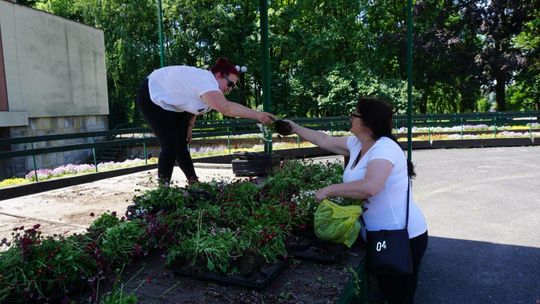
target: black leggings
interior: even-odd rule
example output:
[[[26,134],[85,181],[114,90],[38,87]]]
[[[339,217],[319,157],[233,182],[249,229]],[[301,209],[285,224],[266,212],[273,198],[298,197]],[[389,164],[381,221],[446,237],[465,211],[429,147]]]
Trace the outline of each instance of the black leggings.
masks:
[[[410,239],[411,251],[413,263],[413,273],[410,275],[379,275],[377,278],[379,287],[388,304],[403,303],[410,304],[414,303],[414,295],[416,290],[418,279],[419,267],[424,254],[427,248],[428,238],[428,234],[427,232],[414,238]]]
[[[187,144],[187,135],[189,123],[194,114],[186,112],[176,112],[165,110],[153,103],[150,97],[147,77],[142,82],[138,89],[136,99],[137,104],[146,121],[154,132],[160,143],[161,148],[158,165],[158,177],[160,181],[166,183],[170,182],[175,162],[176,162],[185,175],[188,181],[197,180],[197,178]]]

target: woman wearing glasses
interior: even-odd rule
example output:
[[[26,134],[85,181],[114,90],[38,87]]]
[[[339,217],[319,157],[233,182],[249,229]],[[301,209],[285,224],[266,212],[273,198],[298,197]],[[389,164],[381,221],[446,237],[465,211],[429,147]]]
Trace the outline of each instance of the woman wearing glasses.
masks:
[[[188,66],[169,66],[155,70],[143,80],[137,92],[136,102],[143,116],[160,142],[161,148],[158,165],[158,177],[161,183],[169,185],[175,162],[176,162],[190,183],[198,181],[187,145],[191,142],[193,129],[197,116],[205,113],[213,109],[226,116],[255,119],[264,124],[272,122],[275,118],[271,113],[257,111],[227,100],[224,95],[234,89],[238,80],[239,71],[231,64],[227,58],[219,58],[209,70]]]
[[[293,133],[324,149],[350,158],[343,175],[343,183],[335,184],[319,189],[316,193],[316,199],[320,201],[326,198],[336,196],[356,199],[364,201],[362,218],[369,231],[403,229],[406,221],[407,193],[410,178],[415,175],[412,163],[407,160],[396,139],[392,134],[392,110],[390,106],[380,99],[361,97],[356,106],[354,112],[350,115],[352,136],[334,137],[325,133],[299,126],[291,121],[286,121],[290,124]],[[428,238],[426,221],[423,214],[414,201],[411,189],[409,199],[409,219],[407,229],[409,236],[413,266],[413,273],[409,275],[381,275],[377,277],[381,291],[388,303],[413,303],[418,278],[419,266],[427,246]],[[365,240],[365,227],[363,227],[362,236]]]

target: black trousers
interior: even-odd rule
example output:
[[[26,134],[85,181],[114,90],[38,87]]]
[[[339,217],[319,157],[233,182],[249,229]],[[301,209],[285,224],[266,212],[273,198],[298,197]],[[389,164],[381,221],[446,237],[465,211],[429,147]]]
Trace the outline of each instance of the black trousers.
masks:
[[[428,240],[428,234],[426,231],[425,233],[414,238],[410,239],[411,251],[413,263],[413,273],[409,275],[379,275],[377,278],[379,287],[388,304],[392,304],[403,303],[410,304],[414,303],[414,296],[417,286],[420,263],[427,248]]]
[[[197,178],[187,144],[187,135],[189,123],[194,114],[186,112],[176,112],[165,110],[153,103],[150,97],[147,77],[141,83],[138,89],[136,99],[137,104],[144,118],[160,142],[161,148],[158,165],[158,177],[161,182],[170,182],[175,162],[176,162],[185,175],[188,180],[196,180]]]

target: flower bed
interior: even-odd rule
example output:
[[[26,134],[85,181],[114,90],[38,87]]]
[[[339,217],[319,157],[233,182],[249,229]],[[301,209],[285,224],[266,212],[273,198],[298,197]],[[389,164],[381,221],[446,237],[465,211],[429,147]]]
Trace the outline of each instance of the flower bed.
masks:
[[[313,190],[325,184],[334,183],[341,178],[342,164],[306,165],[294,160],[286,163],[262,184],[257,186],[252,180],[239,181],[230,183],[216,182],[192,185],[187,188],[162,188],[146,192],[134,199],[135,204],[128,209],[130,217],[143,217],[156,225],[165,226],[170,233],[161,242],[167,249],[167,264],[180,273],[191,273],[195,276],[211,272],[228,276],[239,274],[245,278],[245,285],[252,285],[250,278],[256,281],[259,277],[262,267],[274,264],[287,257],[286,240],[293,230],[312,225],[315,205]]]
[[[313,190],[341,180],[342,163],[316,164],[290,160],[284,164],[262,183],[257,183],[253,180],[233,181],[216,181],[196,184],[183,188],[174,187],[153,189],[137,195],[127,213],[130,221],[121,220],[114,214],[103,213],[89,228],[87,233],[66,238],[55,236],[44,238],[38,231],[38,226],[25,230],[23,226],[15,229],[12,241],[3,240],[2,245],[6,250],[0,253],[0,302],[39,303],[69,301],[70,297],[78,297],[82,290],[90,291],[90,295],[83,298],[93,301],[99,296],[98,285],[114,279],[124,266],[149,253],[153,259],[147,262],[164,264],[169,274],[175,272],[197,278],[215,279],[248,287],[261,288],[272,283],[271,279],[283,270],[285,275],[298,266],[298,262],[290,262],[286,241],[297,231],[313,226],[313,213],[316,207]],[[333,272],[336,278],[326,284],[332,284],[335,301],[351,275],[343,267],[348,266],[357,266],[362,258],[358,251],[338,265],[320,267],[304,262],[312,268]],[[276,294],[261,292],[262,297],[276,298]],[[285,285],[285,293],[294,292]],[[285,294],[277,297],[290,298]]]
[[[39,230],[40,226],[38,223],[31,228],[18,227],[14,228],[13,237],[11,241],[3,239],[1,244],[4,251],[0,252],[0,303],[69,303],[71,296],[76,295],[86,289],[97,290],[100,281],[114,279],[118,269],[129,263],[132,259],[142,255],[150,248],[150,240],[147,236],[145,226],[142,221],[136,221],[128,222],[117,218],[115,214],[104,213],[88,228],[88,232],[84,234],[76,234],[66,237],[56,235],[44,237]]]

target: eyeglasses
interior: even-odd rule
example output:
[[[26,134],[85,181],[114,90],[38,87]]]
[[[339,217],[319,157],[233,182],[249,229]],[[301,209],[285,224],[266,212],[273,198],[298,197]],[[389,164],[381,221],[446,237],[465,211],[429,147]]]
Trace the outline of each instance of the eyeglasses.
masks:
[[[362,118],[362,115],[354,113],[351,113],[350,115],[350,119],[353,120],[355,118]]]
[[[227,82],[227,86],[232,89],[234,89],[236,85],[233,81],[231,81],[224,73],[223,76]]]

